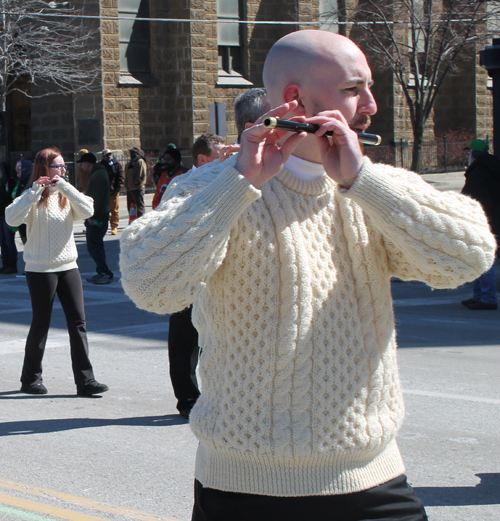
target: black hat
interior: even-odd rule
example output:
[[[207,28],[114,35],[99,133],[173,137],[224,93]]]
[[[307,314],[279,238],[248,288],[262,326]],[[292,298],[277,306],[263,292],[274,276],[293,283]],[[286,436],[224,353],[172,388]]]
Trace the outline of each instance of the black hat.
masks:
[[[164,155],[167,154],[171,156],[173,158],[180,164],[182,160],[181,158],[181,154],[178,148],[167,148],[164,153]]]
[[[95,155],[92,153],[88,152],[88,153],[83,154],[80,159],[75,162],[77,163],[81,163],[86,162],[94,164],[97,163],[97,159]]]

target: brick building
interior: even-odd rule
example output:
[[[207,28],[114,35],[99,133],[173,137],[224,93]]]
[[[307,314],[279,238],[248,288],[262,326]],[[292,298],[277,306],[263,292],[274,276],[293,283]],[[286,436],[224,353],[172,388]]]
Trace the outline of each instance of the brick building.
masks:
[[[10,146],[12,159],[32,156],[37,150],[50,145],[58,146],[66,156],[84,148],[97,152],[107,148],[124,153],[132,146],[139,146],[153,157],[162,151],[168,143],[175,143],[182,151],[185,165],[190,166],[189,150],[195,137],[203,132],[219,132],[231,143],[236,137],[232,108],[235,97],[246,89],[262,86],[261,71],[268,50],[277,39],[289,32],[302,28],[320,27],[307,24],[318,20],[320,11],[325,8],[325,0],[84,0],[74,0],[85,6],[85,14],[96,17],[87,21],[96,31],[94,44],[100,48],[100,55],[94,66],[102,72],[97,89],[76,95],[29,99],[16,94],[9,99],[12,134]],[[479,137],[492,136],[491,96],[487,86],[487,72],[470,56],[459,76],[450,79],[436,106],[429,132],[460,128],[469,129]],[[379,114],[373,118],[373,131],[381,134],[387,144],[402,139],[411,140],[411,127],[402,94],[389,71],[374,71],[374,93],[379,105]],[[296,22],[291,24],[251,24],[256,21]],[[236,24],[236,19],[251,23]]]

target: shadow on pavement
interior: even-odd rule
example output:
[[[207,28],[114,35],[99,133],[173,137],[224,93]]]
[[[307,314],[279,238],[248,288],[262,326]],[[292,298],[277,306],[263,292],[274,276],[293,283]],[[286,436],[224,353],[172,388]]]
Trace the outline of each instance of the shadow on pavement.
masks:
[[[87,428],[114,426],[130,426],[163,427],[187,424],[187,421],[179,415],[175,414],[159,416],[136,417],[113,419],[83,418],[72,418],[7,422],[0,424],[0,436],[11,436],[48,433]]]
[[[416,493],[424,503],[424,505],[429,507],[448,506],[496,505],[500,503],[500,498],[499,494],[500,486],[500,473],[475,474],[481,480],[479,484],[474,487],[414,487]]]

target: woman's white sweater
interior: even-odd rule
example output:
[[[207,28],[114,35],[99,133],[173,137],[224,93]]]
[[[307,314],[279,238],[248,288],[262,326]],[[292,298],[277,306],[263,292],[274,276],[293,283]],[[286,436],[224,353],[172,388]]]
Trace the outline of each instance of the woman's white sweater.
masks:
[[[49,195],[47,205],[39,203],[44,187],[34,183],[32,188],[25,191],[20,197],[16,198],[10,206],[6,208],[6,222],[12,226],[27,225],[27,232],[28,240],[24,247],[24,260],[26,264],[26,272],[57,272],[77,268],[76,260],[78,255],[73,233],[73,224],[75,220],[82,220],[93,215],[93,199],[80,192],[69,183],[62,179],[58,181],[56,190]],[[63,194],[67,200],[64,209],[59,202],[59,192]]]
[[[120,263],[123,288],[139,307],[157,313],[172,313],[194,302],[193,321],[200,334],[202,394],[191,414],[191,426],[200,443],[195,476],[206,487],[230,491],[279,496],[338,494],[368,489],[400,475],[405,470],[394,438],[403,420],[404,408],[396,361],[396,343],[390,284],[392,275],[405,280],[421,280],[436,288],[452,288],[476,278],[492,265],[496,246],[480,204],[460,194],[438,192],[413,173],[366,161],[354,186],[342,192],[326,174],[316,181],[302,181],[285,170],[257,190],[234,169],[234,157],[222,165],[213,164],[172,185],[157,210],[143,216],[126,229],[122,237]]]

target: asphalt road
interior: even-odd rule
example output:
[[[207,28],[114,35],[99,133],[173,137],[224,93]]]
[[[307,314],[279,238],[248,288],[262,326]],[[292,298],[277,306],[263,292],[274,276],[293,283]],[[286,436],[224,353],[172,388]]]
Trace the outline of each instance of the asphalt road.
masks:
[[[50,393],[44,397],[19,394],[19,378],[31,310],[24,277],[0,276],[0,454],[0,521],[97,520],[189,520],[192,502],[193,469],[196,443],[187,423],[177,415],[168,373],[167,342],[167,318],[137,310],[124,294],[119,283],[118,262],[119,236],[107,236],[106,246],[110,267],[116,273],[114,283],[100,287],[84,282],[84,287],[91,356],[97,379],[109,385],[111,390],[100,398],[77,398],[71,373],[66,329],[62,309],[55,307],[44,363],[44,382]],[[407,413],[398,441],[407,467],[408,478],[424,501],[431,521],[500,520],[500,450],[498,441],[500,397],[500,311],[470,311],[459,305],[461,300],[470,296],[470,286],[451,291],[432,291],[419,283],[393,283],[399,345],[399,359]],[[74,226],[80,255],[79,264],[83,279],[93,273],[93,264],[86,251],[81,224]],[[442,177],[435,182],[456,190],[454,183]],[[126,225],[125,214],[119,229]]]

